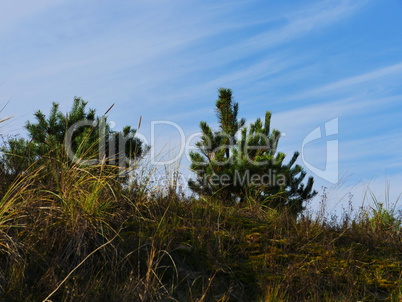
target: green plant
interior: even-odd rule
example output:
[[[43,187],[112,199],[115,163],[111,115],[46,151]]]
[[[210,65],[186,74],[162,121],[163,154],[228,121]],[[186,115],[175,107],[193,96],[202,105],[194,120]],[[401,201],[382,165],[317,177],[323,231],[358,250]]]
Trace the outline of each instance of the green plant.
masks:
[[[402,221],[396,217],[397,214],[395,210],[401,195],[397,198],[395,202],[391,203],[389,196],[390,196],[390,189],[388,184],[385,191],[384,202],[379,201],[377,197],[371,189],[367,188],[367,192],[368,192],[375,207],[371,207],[372,212],[371,214],[371,218],[369,218],[369,222],[371,226],[374,230],[388,230],[395,231],[399,233]]]
[[[214,132],[206,122],[200,122],[202,133],[201,141],[196,144],[199,151],[190,153],[192,163],[191,168],[196,172],[196,179],[188,181],[190,188],[198,194],[214,196],[224,201],[244,203],[248,198],[273,208],[286,210],[295,215],[299,214],[304,208],[304,204],[318,193],[313,190],[313,177],[309,178],[306,185],[302,183],[306,174],[300,165],[295,164],[299,154],[297,151],[288,163],[284,163],[285,154],[277,151],[278,142],[281,135],[277,129],[270,131],[271,112],[266,113],[264,122],[258,119],[247,127],[243,127],[246,120],[237,118],[238,112],[238,104],[232,100],[232,90],[221,88],[219,92],[219,98],[216,103],[216,110],[220,129]],[[241,139],[236,139],[236,133],[241,130]]]
[[[45,158],[53,160],[63,159],[66,152],[70,159],[84,163],[107,163],[127,167],[127,160],[120,160],[126,158],[137,162],[149,149],[135,136],[136,130],[127,125],[121,132],[112,131],[108,125],[106,116],[98,117],[94,108],[87,110],[87,102],[79,98],[75,98],[71,110],[65,114],[61,112],[57,103],[53,103],[48,117],[40,110],[35,113],[35,122],[28,121],[25,127],[28,131],[29,139],[17,138],[10,138],[1,149],[2,153],[1,161],[5,171],[11,178],[23,172],[32,164],[40,165]]]

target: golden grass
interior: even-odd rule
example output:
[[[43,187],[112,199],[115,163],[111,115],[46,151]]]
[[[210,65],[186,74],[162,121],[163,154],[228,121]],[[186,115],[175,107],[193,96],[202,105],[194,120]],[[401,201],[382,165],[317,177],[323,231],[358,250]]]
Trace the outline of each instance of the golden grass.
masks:
[[[250,199],[247,205],[226,205],[213,198],[187,199],[170,188],[160,188],[156,191],[147,184],[122,185],[116,168],[104,165],[82,166],[62,156],[43,161],[16,178],[2,193],[0,207],[0,297],[8,301],[266,301],[400,301],[402,284],[402,245],[399,217],[381,206],[351,218],[347,215],[338,222],[329,222],[323,217],[314,218],[307,215],[296,219],[291,215],[261,206]]]

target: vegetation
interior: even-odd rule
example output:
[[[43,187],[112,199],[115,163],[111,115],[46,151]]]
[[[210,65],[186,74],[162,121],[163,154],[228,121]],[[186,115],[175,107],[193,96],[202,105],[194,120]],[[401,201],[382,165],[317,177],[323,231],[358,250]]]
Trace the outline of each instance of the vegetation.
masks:
[[[97,117],[95,109],[86,110],[87,102],[75,97],[71,111],[65,114],[59,109],[59,104],[53,103],[48,117],[39,110],[35,114],[36,122],[27,122],[25,127],[28,131],[29,139],[15,137],[7,140],[6,144],[1,149],[3,156],[1,160],[3,166],[3,170],[9,177],[13,178],[25,171],[33,164],[42,165],[43,160],[52,159],[54,160],[65,153],[73,160],[80,160],[81,164],[90,163],[98,163],[102,161],[117,165],[121,163],[118,159],[139,159],[147,152],[148,147],[143,145],[142,141],[135,137],[136,130],[127,125],[121,132],[112,131],[108,125],[106,116]]]
[[[202,131],[201,141],[196,144],[199,150],[190,154],[192,162],[191,168],[197,173],[197,179],[189,182],[190,188],[201,195],[206,196],[214,196],[220,200],[243,203],[252,200],[275,209],[285,210],[296,216],[304,209],[304,204],[317,194],[313,189],[313,177],[309,178],[306,185],[302,183],[306,175],[301,166],[296,164],[299,153],[295,152],[289,163],[284,164],[285,154],[276,150],[281,134],[277,129],[270,130],[271,112],[266,112],[264,123],[259,119],[248,127],[244,127],[245,119],[238,120],[238,104],[232,100],[232,90],[220,88],[219,93],[219,98],[216,102],[216,109],[220,130],[214,132],[206,122],[201,122],[200,127]],[[241,129],[241,138],[237,141],[236,134]]]
[[[139,189],[130,190],[115,176],[120,167],[102,162],[92,165],[83,165],[70,159],[63,148],[54,148],[39,156],[10,182],[0,186],[0,301],[255,301],[400,301],[402,297],[401,221],[392,210],[376,199],[377,210],[363,210],[353,217],[346,212],[342,218],[309,215],[306,211],[297,217],[291,213],[266,206],[257,199],[250,198],[247,203],[225,203],[216,196],[203,196],[198,199],[180,196],[173,190],[164,190],[170,194],[159,193],[145,184]],[[9,178],[9,170],[1,169],[1,180]],[[57,165],[57,177],[52,176]]]

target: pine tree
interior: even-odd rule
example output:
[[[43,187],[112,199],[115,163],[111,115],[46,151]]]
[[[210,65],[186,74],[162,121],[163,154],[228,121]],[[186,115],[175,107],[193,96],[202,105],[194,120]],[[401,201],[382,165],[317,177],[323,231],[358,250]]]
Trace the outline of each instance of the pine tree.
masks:
[[[223,201],[244,203],[249,198],[273,208],[286,210],[296,215],[304,209],[304,203],[317,194],[313,189],[313,177],[308,178],[307,183],[302,183],[307,174],[300,165],[295,164],[299,154],[297,151],[288,163],[284,163],[285,154],[277,151],[278,142],[281,135],[280,131],[270,129],[271,113],[266,111],[265,120],[258,119],[248,127],[244,127],[245,119],[237,119],[238,111],[238,103],[233,101],[231,90],[220,88],[219,93],[219,98],[216,103],[216,108],[219,125],[219,131],[213,131],[205,121],[200,123],[202,134],[201,140],[196,145],[199,151],[190,153],[192,163],[191,168],[196,172],[196,179],[189,180],[189,187],[195,192],[201,195],[215,196]],[[236,134],[240,131],[241,135],[237,142]]]
[[[3,154],[0,160],[10,176],[15,176],[25,171],[28,167],[34,163],[40,164],[45,159],[59,160],[65,155],[66,149],[66,135],[71,128],[79,122],[86,121],[84,126],[78,127],[72,132],[68,147],[76,157],[86,160],[92,160],[100,162],[103,160],[107,163],[116,165],[120,163],[118,159],[121,156],[126,156],[130,159],[139,159],[147,152],[148,146],[143,145],[142,141],[135,137],[136,130],[127,125],[121,132],[112,131],[108,125],[106,116],[96,116],[96,109],[87,109],[87,102],[79,98],[75,98],[71,110],[65,114],[61,112],[57,103],[53,103],[48,117],[40,110],[35,113],[35,122],[28,121],[25,126],[28,132],[29,139],[17,138],[9,139],[1,149]],[[103,142],[104,158],[100,158],[100,142]],[[124,147],[120,144],[124,141]]]

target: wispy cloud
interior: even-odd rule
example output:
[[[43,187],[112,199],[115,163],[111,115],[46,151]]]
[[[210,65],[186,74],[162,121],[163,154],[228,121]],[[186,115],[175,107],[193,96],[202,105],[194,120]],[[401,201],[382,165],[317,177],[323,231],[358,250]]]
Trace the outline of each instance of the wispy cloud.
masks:
[[[35,1],[35,5],[33,7],[31,1],[27,0],[22,0],[20,1],[7,1],[2,3],[1,6],[0,31],[0,35],[17,27],[31,18],[34,17],[40,13],[59,5],[66,0],[41,0]]]
[[[25,91],[18,92],[24,98],[31,96],[35,93],[42,94],[53,87],[67,86],[76,87],[77,93],[92,91],[91,96],[110,95],[112,85],[116,85],[119,92],[126,93],[130,90],[135,92],[133,96],[148,102],[160,102],[160,95],[154,92],[166,86],[176,87],[177,83],[184,82],[188,88],[172,89],[164,88],[164,97],[162,105],[168,102],[182,103],[194,91],[210,90],[223,85],[239,86],[243,83],[255,81],[297,63],[284,57],[279,60],[280,55],[275,53],[268,54],[275,59],[260,58],[247,64],[233,63],[239,60],[245,60],[258,53],[276,45],[291,41],[313,30],[322,30],[323,25],[333,24],[349,16],[359,7],[347,1],[328,1],[292,12],[287,12],[285,16],[279,17],[276,11],[264,8],[265,15],[257,20],[239,17],[245,6],[242,2],[203,5],[197,2],[198,10],[187,10],[185,15],[181,10],[190,8],[189,4],[181,2],[167,6],[161,3],[120,6],[132,13],[127,15],[111,6],[111,10],[123,16],[116,21],[108,19],[102,15],[95,17],[86,13],[87,8],[100,12],[92,3],[80,5],[79,10],[72,9],[78,4],[59,1],[49,12],[53,16],[31,23],[38,25],[27,31],[15,33],[23,36],[21,47],[7,52],[11,59],[3,64],[3,70],[9,70],[7,75],[0,74],[13,87],[28,87]],[[252,26],[267,23],[266,28],[256,34],[251,31]],[[236,29],[250,28],[249,34],[237,38]],[[36,79],[43,79],[41,86],[29,87]],[[52,8],[49,1],[42,1],[43,7]],[[199,81],[187,82],[190,77],[200,77]],[[30,10],[33,17],[39,10]],[[102,22],[106,25],[100,26],[95,23]],[[46,35],[38,30],[46,30]],[[103,9],[107,9],[106,5],[102,4]],[[31,55],[26,55],[28,48]]]
[[[362,74],[356,76],[348,77],[344,79],[338,80],[336,82],[328,84],[318,88],[314,88],[308,91],[300,92],[292,96],[284,98],[284,101],[288,101],[304,99],[313,97],[314,98],[319,98],[326,94],[336,91],[338,92],[340,91],[349,89],[351,87],[362,84],[366,84],[373,81],[384,80],[389,76],[396,75],[400,78],[402,78],[402,63],[399,63],[384,67]]]
[[[323,1],[318,4],[316,3],[306,9],[286,14],[280,25],[267,29],[261,33],[254,35],[250,38],[246,39],[235,44],[219,50],[218,52],[229,53],[234,49],[236,50],[232,55],[239,55],[239,53],[248,54],[251,52],[264,50],[302,38],[305,35],[313,31],[321,31],[325,28],[353,15],[357,10],[367,3],[367,1],[362,1],[357,4],[350,1]]]

